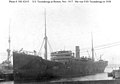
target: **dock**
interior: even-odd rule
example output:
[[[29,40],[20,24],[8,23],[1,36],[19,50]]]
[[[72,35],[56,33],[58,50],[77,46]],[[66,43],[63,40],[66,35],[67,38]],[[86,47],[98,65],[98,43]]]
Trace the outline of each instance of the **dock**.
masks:
[[[13,73],[8,73],[10,74],[0,74],[0,82],[3,81],[13,81],[14,80]]]
[[[116,79],[118,80],[113,80],[115,79],[111,80],[98,80],[84,81],[66,81],[58,82],[44,81],[38,82],[40,81],[30,81],[32,82],[28,81],[24,81],[26,82],[20,81],[14,81],[14,84],[120,84],[120,80]]]
[[[0,79],[0,82],[5,81],[4,79]]]
[[[120,84],[120,79],[114,80],[115,79],[111,80],[99,80],[85,81],[70,81],[58,82],[54,82],[48,84]],[[47,84],[47,83],[46,82],[46,84]]]

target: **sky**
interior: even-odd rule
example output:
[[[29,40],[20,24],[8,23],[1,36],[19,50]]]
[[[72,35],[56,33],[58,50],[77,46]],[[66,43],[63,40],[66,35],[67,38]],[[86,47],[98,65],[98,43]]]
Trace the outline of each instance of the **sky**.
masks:
[[[119,42],[118,44],[120,44],[120,38],[119,39],[120,33],[120,24],[119,26],[120,18],[120,13],[118,9],[119,8],[120,8],[119,4],[119,0],[115,0],[110,3],[83,3],[71,3],[67,4],[67,3],[62,4],[58,3],[43,4],[39,3],[10,3],[6,0],[2,0],[0,4],[0,63],[3,61],[7,58],[7,53],[6,51],[8,47],[8,38],[9,28],[10,26],[11,46],[11,51],[15,50],[19,50],[22,48],[25,50],[30,51],[37,50],[35,51],[39,52],[42,42],[44,38],[45,19],[44,18],[44,9],[46,9],[46,22],[47,34],[49,43],[52,48],[52,50],[49,47],[49,53],[52,51],[65,50],[71,50],[75,53],[75,46],[80,46],[81,51],[80,55],[83,56],[88,56],[88,52],[91,56],[91,49],[90,51],[91,45],[91,31],[93,35],[94,48],[95,47],[99,46],[103,47],[103,45],[108,45],[114,43]],[[102,59],[107,60],[111,63],[120,64],[120,45],[116,45],[118,46],[113,46],[108,48],[100,49],[95,49],[95,59],[98,60],[100,56],[101,55],[102,55]],[[43,53],[43,49],[42,48],[41,53]],[[82,50],[85,49],[85,51]]]

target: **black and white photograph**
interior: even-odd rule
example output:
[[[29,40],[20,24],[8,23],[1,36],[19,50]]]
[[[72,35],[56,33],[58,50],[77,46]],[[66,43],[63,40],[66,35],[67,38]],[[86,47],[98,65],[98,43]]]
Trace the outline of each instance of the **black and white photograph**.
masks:
[[[119,0],[113,0],[115,1],[109,0],[2,0],[0,3],[0,84],[120,84],[120,24],[120,14],[119,7],[120,9]]]

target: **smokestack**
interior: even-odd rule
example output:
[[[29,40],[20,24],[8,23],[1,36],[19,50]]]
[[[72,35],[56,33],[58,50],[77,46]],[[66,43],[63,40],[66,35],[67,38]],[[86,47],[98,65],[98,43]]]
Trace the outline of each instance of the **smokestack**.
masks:
[[[76,46],[76,58],[79,59],[80,57],[80,51],[79,46]]]

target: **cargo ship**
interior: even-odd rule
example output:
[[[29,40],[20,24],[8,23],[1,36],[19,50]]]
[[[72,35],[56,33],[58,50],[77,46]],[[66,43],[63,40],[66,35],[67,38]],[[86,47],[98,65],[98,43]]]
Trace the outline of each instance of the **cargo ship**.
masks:
[[[108,63],[109,62],[101,60],[97,61],[93,61],[92,59],[88,58],[80,57],[82,58],[74,57],[72,52],[70,51],[62,51],[52,52],[51,55],[52,56],[51,60],[49,60],[43,59],[43,58],[36,55],[25,54],[24,52],[20,52],[16,51],[14,52],[13,53],[13,60],[14,76],[14,80],[32,80],[39,80],[51,78],[60,77],[58,78],[75,77],[89,75],[93,74],[100,73],[104,72],[104,70]]]
[[[45,41],[44,49],[45,47],[44,59],[38,55],[37,55],[36,51],[33,51],[33,53],[26,51],[22,50],[22,49],[19,51],[13,51],[13,62],[14,76],[14,80],[17,81],[35,80],[49,79],[54,78],[59,78],[74,77],[78,77],[88,75],[99,73],[105,72],[104,71],[105,67],[108,65],[108,61],[101,60],[97,61],[94,60],[94,54],[93,41],[92,44],[92,58],[82,57],[80,57],[80,51],[79,46],[76,46],[76,53],[71,52],[73,51],[68,50],[56,51],[51,53],[51,60],[48,60],[47,57],[47,43],[48,39],[46,33],[46,11],[45,14],[45,35],[44,39]]]

